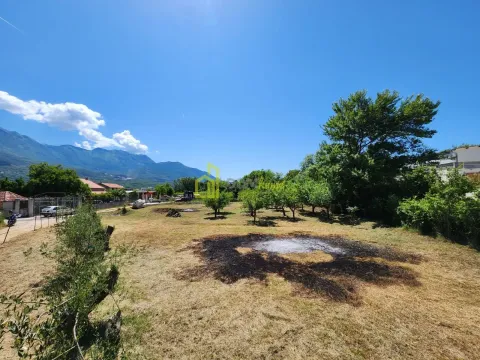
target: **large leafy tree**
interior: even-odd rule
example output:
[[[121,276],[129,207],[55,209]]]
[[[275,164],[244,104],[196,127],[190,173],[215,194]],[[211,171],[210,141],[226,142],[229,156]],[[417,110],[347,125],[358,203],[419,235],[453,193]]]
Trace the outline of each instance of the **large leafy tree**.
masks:
[[[29,181],[27,185],[28,190],[31,195],[46,193],[63,193],[70,195],[89,194],[90,192],[88,186],[82,183],[74,170],[70,169],[65,169],[60,165],[50,165],[46,163],[32,164],[29,169]]]
[[[318,152],[313,156],[308,156],[300,167],[313,179],[324,179],[329,183],[333,195],[339,204],[344,206],[353,205],[359,206],[367,215],[373,199],[387,197],[394,191],[396,180],[402,172],[406,171],[417,163],[423,163],[436,157],[435,152],[424,145],[423,139],[432,137],[437,132],[428,127],[437,112],[440,102],[434,102],[422,95],[401,98],[398,92],[386,91],[379,93],[375,99],[368,97],[366,91],[359,91],[333,104],[334,113],[323,127],[324,133],[331,141],[322,143]]]

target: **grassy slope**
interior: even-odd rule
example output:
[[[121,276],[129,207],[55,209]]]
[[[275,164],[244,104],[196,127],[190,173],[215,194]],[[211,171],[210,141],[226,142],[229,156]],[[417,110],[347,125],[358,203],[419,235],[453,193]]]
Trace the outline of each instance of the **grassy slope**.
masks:
[[[315,218],[300,216],[303,220],[295,223],[274,218],[275,227],[255,227],[247,224],[249,218],[240,213],[239,204],[234,204],[224,210],[234,213],[221,220],[208,220],[210,211],[197,204],[200,212],[182,213],[182,218],[168,218],[150,208],[132,211],[125,217],[103,214],[104,223],[116,226],[111,245],[134,244],[138,251],[121,267],[121,277],[117,295],[125,316],[123,336],[137,358],[159,359],[164,358],[389,358],[435,359],[442,358],[475,358],[480,351],[480,310],[480,254],[469,248],[422,236],[400,229],[372,228],[372,222],[354,226],[324,223]],[[296,286],[277,275],[269,275],[266,282],[246,278],[228,285],[210,276],[189,279],[185,273],[204,262],[190,248],[195,239],[218,234],[276,233],[281,234],[301,231],[319,235],[337,235],[378,245],[387,245],[397,249],[422,255],[425,259],[418,264],[396,263],[417,273],[421,286],[392,283],[388,285],[357,280],[361,302],[359,306],[332,301],[322,296],[307,296],[296,292]],[[49,265],[36,253],[41,242],[53,238],[52,230],[45,229],[15,238],[1,247],[0,268],[0,292],[20,292],[32,287],[49,270]],[[32,246],[34,251],[27,262],[22,253]],[[325,261],[330,259],[307,256],[305,261]],[[108,302],[99,311],[111,311],[114,305]],[[282,213],[267,211],[260,216],[278,216]]]

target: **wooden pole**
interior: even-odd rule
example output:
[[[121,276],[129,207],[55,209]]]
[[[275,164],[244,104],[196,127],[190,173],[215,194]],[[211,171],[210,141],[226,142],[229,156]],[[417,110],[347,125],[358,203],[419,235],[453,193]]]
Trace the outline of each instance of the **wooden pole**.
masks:
[[[7,231],[3,242],[1,243],[4,244],[7,238],[9,231],[11,227],[12,226],[8,226],[8,230]]]

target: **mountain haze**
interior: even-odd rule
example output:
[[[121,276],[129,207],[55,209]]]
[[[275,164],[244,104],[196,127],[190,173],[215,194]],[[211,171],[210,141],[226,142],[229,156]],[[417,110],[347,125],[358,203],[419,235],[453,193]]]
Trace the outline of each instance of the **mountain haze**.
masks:
[[[181,177],[201,177],[205,172],[195,168],[188,167],[179,162],[155,162],[146,155],[138,155],[119,150],[108,150],[99,148],[88,150],[69,145],[63,145],[57,146],[41,144],[27,136],[15,132],[0,128],[0,177],[14,178],[28,176],[28,165],[45,161],[50,164],[59,164],[66,167],[75,169],[80,177],[88,177],[96,181],[113,181],[127,185],[145,186],[163,182],[170,182]]]

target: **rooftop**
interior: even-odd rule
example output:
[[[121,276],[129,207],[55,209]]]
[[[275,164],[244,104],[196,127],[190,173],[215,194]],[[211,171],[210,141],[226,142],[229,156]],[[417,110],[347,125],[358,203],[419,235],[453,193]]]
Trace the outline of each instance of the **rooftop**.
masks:
[[[0,191],[0,202],[2,202],[15,201],[16,199],[23,200],[27,200],[29,199],[25,197],[17,194],[10,191]]]
[[[113,183],[101,183],[99,184],[110,189],[122,189],[125,188],[121,185]]]
[[[81,182],[85,184],[93,191],[101,192],[105,191],[105,188],[98,184],[92,181],[87,178],[83,179],[84,178],[80,178]]]

